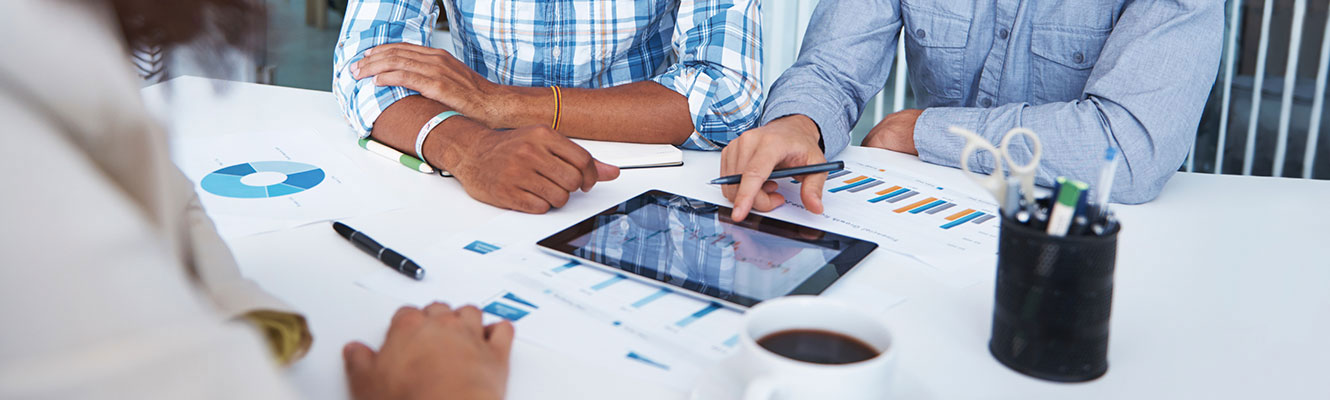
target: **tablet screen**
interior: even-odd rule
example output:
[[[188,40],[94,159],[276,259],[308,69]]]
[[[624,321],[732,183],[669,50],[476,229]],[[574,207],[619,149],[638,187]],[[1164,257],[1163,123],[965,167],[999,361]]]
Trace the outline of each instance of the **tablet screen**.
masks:
[[[609,209],[541,242],[544,246],[599,264],[745,306],[765,300],[790,294],[819,293],[877,246],[871,243],[786,222],[753,215],[740,224],[729,219],[730,209],[690,198],[652,190]]]

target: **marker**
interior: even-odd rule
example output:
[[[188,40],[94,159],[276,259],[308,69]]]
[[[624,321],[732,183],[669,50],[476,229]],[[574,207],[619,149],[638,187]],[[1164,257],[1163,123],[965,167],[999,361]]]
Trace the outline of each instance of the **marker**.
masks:
[[[1013,177],[1008,177],[1006,181],[1007,186],[1006,191],[1006,196],[1001,205],[1001,210],[1003,215],[1009,218],[1014,218],[1016,213],[1024,207],[1022,204],[1023,199],[1020,187],[1021,187],[1019,178]]]
[[[340,235],[353,243],[356,247],[369,254],[400,273],[416,280],[423,279],[425,272],[419,265],[397,252],[380,244],[366,235],[340,222],[332,222],[335,231]]]
[[[373,153],[384,157],[388,159],[397,161],[401,164],[416,171],[428,174],[432,174],[436,171],[426,163],[419,159],[400,152],[377,141],[371,140],[368,138],[363,138],[358,141],[359,146]]]
[[[1103,166],[1101,168],[1099,180],[1095,190],[1095,203],[1098,214],[1096,219],[1102,220],[1109,213],[1109,200],[1117,166],[1119,161],[1118,150],[1111,146],[1106,149]]]
[[[798,167],[788,168],[773,170],[767,179],[775,179],[794,176],[836,171],[844,168],[844,163],[841,161],[823,163]],[[730,175],[714,179],[708,183],[713,184],[719,184],[723,185],[740,183],[742,175]]]
[[[1088,190],[1089,184],[1060,176],[1057,180],[1059,184],[1057,195],[1050,214],[1046,232],[1054,236],[1066,236],[1075,216],[1078,203],[1082,198],[1082,192]]]

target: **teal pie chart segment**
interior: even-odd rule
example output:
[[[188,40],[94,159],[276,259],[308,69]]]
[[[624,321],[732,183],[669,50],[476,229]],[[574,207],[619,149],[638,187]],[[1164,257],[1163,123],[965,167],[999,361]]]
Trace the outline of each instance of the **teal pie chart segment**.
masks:
[[[279,197],[299,193],[321,184],[327,175],[322,169],[309,164],[289,161],[258,161],[238,164],[219,169],[205,176],[200,184],[205,191],[223,197],[249,199]],[[283,174],[287,177],[280,183],[264,186],[255,186],[246,184],[241,180],[246,176],[260,172],[271,172]]]

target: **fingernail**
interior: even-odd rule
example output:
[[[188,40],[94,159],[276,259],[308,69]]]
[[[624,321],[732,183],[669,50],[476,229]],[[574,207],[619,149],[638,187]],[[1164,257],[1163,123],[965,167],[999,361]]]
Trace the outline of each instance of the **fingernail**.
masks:
[[[351,64],[350,69],[351,71],[356,78],[360,78],[360,71],[359,62],[358,62]]]

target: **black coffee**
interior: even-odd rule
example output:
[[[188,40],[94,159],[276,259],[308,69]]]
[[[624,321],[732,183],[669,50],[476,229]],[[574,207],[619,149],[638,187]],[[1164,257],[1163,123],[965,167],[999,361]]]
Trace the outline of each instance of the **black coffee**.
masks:
[[[870,345],[850,336],[828,331],[807,329],[798,329],[775,332],[759,339],[757,343],[767,350],[785,357],[806,362],[822,364],[847,364],[867,360],[877,356],[879,352]]]

